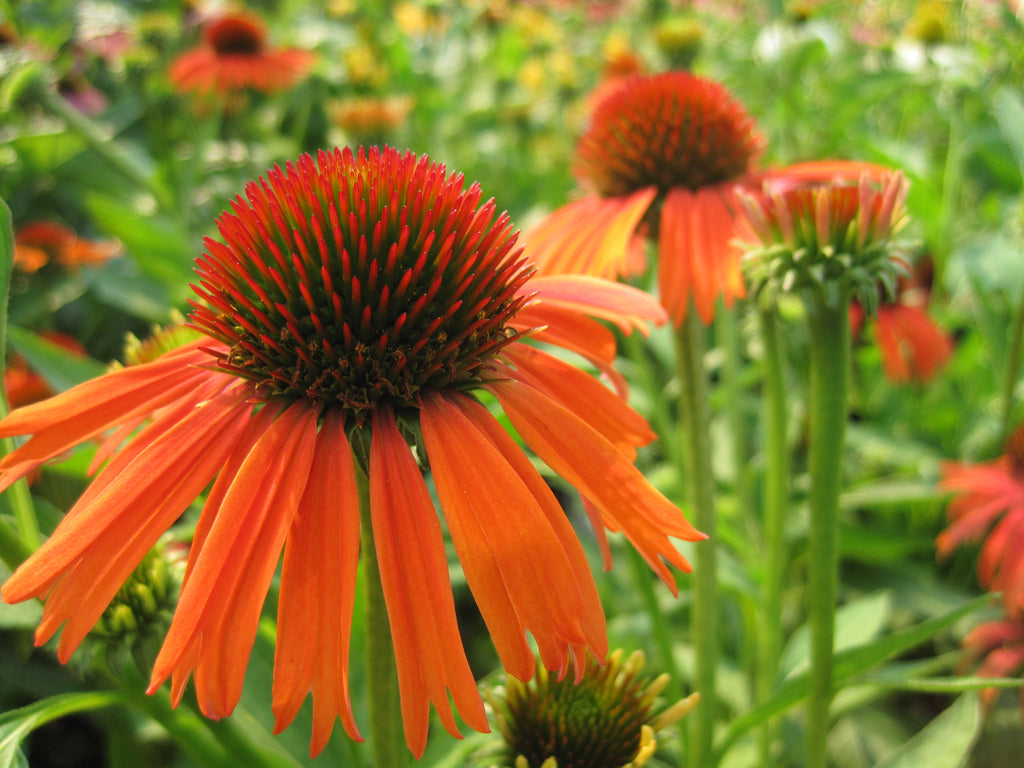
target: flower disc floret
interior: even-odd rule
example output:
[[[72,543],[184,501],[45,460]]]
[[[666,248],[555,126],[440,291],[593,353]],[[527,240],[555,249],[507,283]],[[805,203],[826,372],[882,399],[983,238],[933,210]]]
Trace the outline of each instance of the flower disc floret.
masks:
[[[685,72],[671,72],[651,77],[638,76],[626,79],[595,108],[590,125],[579,141],[576,162],[577,174],[605,197],[624,195],[649,187],[655,187],[663,194],[676,187],[694,190],[740,177],[747,172],[762,150],[763,143],[752,118],[722,85]]]
[[[361,422],[367,410],[380,403],[399,409],[413,406],[419,391],[461,389],[478,384],[493,356],[517,336],[506,324],[527,299],[516,293],[530,275],[515,246],[516,236],[505,213],[496,217],[493,200],[480,205],[481,192],[477,184],[464,191],[462,175],[446,175],[444,166],[387,148],[353,154],[349,149],[307,156],[252,183],[217,222],[223,242],[207,239],[207,253],[197,261],[200,284],[194,289],[206,304],[197,303],[190,319],[195,327],[228,345],[229,351],[217,353],[219,367],[255,382],[263,397],[295,401],[304,397],[326,408],[342,408]]]

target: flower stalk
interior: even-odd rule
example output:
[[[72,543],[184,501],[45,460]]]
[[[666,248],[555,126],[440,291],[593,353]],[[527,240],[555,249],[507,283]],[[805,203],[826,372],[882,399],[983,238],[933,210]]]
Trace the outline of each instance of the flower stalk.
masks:
[[[805,296],[809,334],[809,468],[810,474],[807,606],[811,646],[806,728],[807,768],[824,768],[827,764],[827,739],[832,698],[832,671],[835,612],[838,582],[838,516],[847,407],[847,396],[850,360],[849,291],[840,291],[837,301],[829,302],[823,291],[810,289]]]
[[[683,441],[684,473],[693,522],[709,537],[695,551],[691,623],[695,656],[694,686],[702,700],[691,722],[688,756],[690,768],[700,768],[710,754],[716,713],[717,623],[717,545],[710,443],[710,419],[707,384],[703,366],[706,329],[696,311],[690,311],[676,334],[676,364],[680,387],[679,410]]]

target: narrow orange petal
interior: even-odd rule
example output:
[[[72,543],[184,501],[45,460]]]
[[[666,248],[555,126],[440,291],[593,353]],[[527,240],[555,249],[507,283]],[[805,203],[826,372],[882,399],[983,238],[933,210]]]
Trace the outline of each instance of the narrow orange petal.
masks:
[[[651,485],[639,470],[599,433],[574,414],[532,387],[515,380],[515,372],[509,371],[510,380],[490,383],[487,387],[498,399],[517,432],[548,466],[568,481],[610,518],[672,590],[676,590],[674,579],[659,557],[685,570],[690,570],[687,561],[670,542],[668,536],[697,541],[705,537],[688,523],[680,511]]]
[[[515,343],[505,350],[505,356],[519,368],[520,377],[573,412],[615,445],[631,461],[635,460],[637,447],[649,444],[656,436],[645,419],[617,395],[586,372],[538,349]]]
[[[523,290],[536,296],[537,305],[533,308],[536,313],[542,314],[548,306],[571,309],[584,315],[613,322],[626,334],[635,329],[646,334],[648,322],[663,323],[667,318],[664,310],[655,299],[645,292],[634,287],[581,274],[568,275],[536,276],[528,281]]]
[[[467,724],[479,731],[488,731],[483,704],[464,651],[458,629],[440,525],[422,475],[389,410],[379,407],[373,414],[369,485],[372,526],[381,578],[394,644],[407,742],[414,755],[420,758],[426,745],[429,706],[432,702],[447,730],[458,737],[446,691],[450,689],[454,703]]]
[[[545,665],[554,670],[566,667],[570,647],[590,647],[599,658],[607,649],[603,612],[583,550],[554,496],[520,448],[484,407],[464,395],[425,395],[420,421],[437,488],[455,545],[482,612],[492,596],[491,586],[498,582],[497,606],[510,599],[526,628],[536,637]],[[516,510],[515,514],[505,514],[504,508]]]
[[[213,523],[182,594],[170,630],[155,663],[149,690],[153,690],[176,669],[196,641],[204,644],[196,658],[195,681],[200,708],[212,718],[228,715],[239,698],[247,660],[255,637],[260,611],[298,504],[306,485],[316,443],[316,410],[302,401],[286,409],[266,430],[248,452],[221,501]]]
[[[338,716],[347,734],[355,740],[362,740],[353,716],[349,692],[349,649],[359,555],[359,504],[352,451],[344,431],[344,420],[336,411],[327,412],[319,435],[309,479],[285,547],[278,611],[278,629],[274,668],[273,701],[276,733],[284,729],[293,720],[309,690],[313,696],[313,734],[310,751],[314,757],[325,747]]]

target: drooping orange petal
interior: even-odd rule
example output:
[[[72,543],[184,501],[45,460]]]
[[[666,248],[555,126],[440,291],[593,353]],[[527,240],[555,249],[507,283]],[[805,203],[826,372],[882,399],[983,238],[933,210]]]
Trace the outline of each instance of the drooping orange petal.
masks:
[[[54,533],[4,584],[3,595],[8,602],[17,602],[45,594],[59,577],[93,549],[98,538],[107,537],[111,547],[119,547],[132,527],[124,525],[125,515],[141,521],[152,512],[176,509],[178,515],[196,497],[218,468],[215,450],[209,459],[197,456],[194,461],[184,455],[192,445],[205,446],[220,435],[227,446],[238,422],[244,423],[249,410],[244,406],[245,392],[236,388],[196,408],[177,424],[161,425],[140,435],[138,440],[126,449],[118,462],[105,469],[67,514]],[[194,478],[184,475],[182,466],[197,474]],[[163,530],[175,519],[173,515]]]
[[[506,349],[505,356],[519,368],[519,377],[573,412],[615,445],[632,462],[636,457],[636,448],[648,444],[657,437],[646,421],[621,398],[584,371],[540,350],[521,344],[514,344]]]
[[[510,604],[521,623],[519,637],[503,638],[502,647],[513,646],[514,655],[506,669],[522,679],[529,679],[533,671],[527,664],[523,627],[535,636],[545,665],[550,669],[566,670],[571,649],[591,648],[600,656],[607,650],[600,601],[580,545],[554,497],[515,442],[495,422],[487,410],[464,395],[425,394],[419,420],[443,510],[469,584],[489,627],[505,623],[494,617]]]
[[[548,306],[570,309],[590,317],[611,321],[625,333],[637,330],[646,335],[648,323],[664,323],[667,318],[664,309],[646,292],[630,286],[581,274],[568,275],[535,276],[525,285],[525,290],[535,295],[537,303],[532,309],[541,317]]]
[[[610,279],[624,275],[630,263],[630,244],[637,227],[658,192],[654,187],[639,190],[627,196],[609,198],[587,197],[559,208],[526,234],[524,251],[536,264],[540,274],[547,275],[568,273],[589,275]]]
[[[316,443],[317,410],[303,401],[290,406],[270,425],[245,457],[217,510],[216,517],[181,596],[169,633],[155,662],[149,690],[155,690],[187,658],[192,647],[199,644],[194,670],[197,700],[203,713],[216,719],[231,713],[240,695],[245,669],[255,636],[261,608],[279,560],[284,541],[307,483]]]
[[[537,455],[596,505],[603,515],[609,517],[671,589],[676,592],[674,579],[661,558],[686,571],[690,570],[689,564],[668,539],[669,535],[694,542],[706,537],[688,523],[678,508],[656,490],[636,467],[599,433],[570,411],[537,390],[516,380],[516,373],[508,369],[507,374],[510,379],[491,383],[487,387],[498,399],[516,430]]]
[[[880,306],[876,320],[876,334],[886,375],[893,381],[907,381],[913,379],[923,382],[929,381],[952,354],[952,343],[948,336],[940,330],[921,307],[902,304]]]
[[[440,524],[418,466],[398,430],[392,412],[378,406],[373,415],[369,481],[372,526],[380,572],[394,645],[407,744],[415,757],[420,758],[426,745],[430,702],[435,707],[447,731],[459,737],[446,691],[450,691],[456,706],[466,723],[478,731],[489,731],[481,697],[466,658],[458,630]]]
[[[706,324],[713,320],[715,302],[721,295],[727,307],[745,295],[740,268],[740,251],[732,242],[736,232],[734,219],[723,198],[725,192],[715,187],[693,191],[675,187],[666,196],[662,206],[659,235],[659,254],[658,277],[662,303],[668,310],[677,328],[684,321],[691,298],[702,321]]]
[[[0,491],[52,458],[113,426],[133,420],[179,398],[212,376],[224,376],[215,372],[194,367],[198,363],[209,363],[209,355],[192,347],[166,355],[151,363],[125,368],[88,381],[51,398],[14,411],[0,422],[0,437],[33,434],[27,442],[0,460]]]
[[[359,503],[352,452],[344,431],[343,417],[336,411],[326,413],[318,439],[308,483],[286,543],[281,578],[274,667],[273,704],[276,734],[292,722],[308,692],[313,695],[313,735],[309,753],[315,757],[328,742],[336,717],[340,717],[346,733],[355,740],[363,741],[353,716],[349,692],[349,650],[359,554]]]

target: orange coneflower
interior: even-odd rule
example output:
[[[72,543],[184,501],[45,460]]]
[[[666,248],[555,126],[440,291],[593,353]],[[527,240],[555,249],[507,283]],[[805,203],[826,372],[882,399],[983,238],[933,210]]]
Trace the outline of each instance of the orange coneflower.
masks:
[[[972,629],[963,640],[963,646],[971,660],[980,661],[974,673],[980,677],[1003,678],[1024,675],[1024,614],[1017,612],[1013,617],[1005,616],[1000,620],[987,622]],[[988,711],[993,706],[1001,693],[1001,688],[985,688],[979,693],[983,707]],[[1024,715],[1024,687],[1020,695],[1021,710]]]
[[[69,268],[81,266],[97,266],[118,255],[123,247],[117,240],[90,240],[81,238],[70,228],[55,222],[35,221],[22,226],[15,232],[14,253],[14,266],[23,272],[31,273],[50,263],[56,263]]]
[[[657,75],[626,78],[595,107],[590,124],[578,143],[575,171],[589,194],[555,211],[529,234],[527,247],[542,274],[579,272],[612,279],[629,272],[631,242],[643,224],[658,246],[658,281],[661,300],[677,326],[682,324],[691,300],[704,323],[713,317],[715,302],[720,295],[728,305],[744,295],[737,250],[732,244],[736,209],[733,186],[747,175],[764,144],[745,108],[720,84],[685,72],[670,72]]]
[[[703,538],[633,465],[634,450],[654,437],[646,422],[598,380],[532,344],[525,337],[575,350],[606,370],[614,357],[613,335],[591,317],[608,319],[627,331],[665,316],[643,292],[587,277],[533,277],[506,215],[428,158],[375,149],[309,155],[250,184],[218,221],[221,240],[207,239],[190,322],[204,337],[148,363],[121,369],[6,417],[0,435],[34,435],[0,463],[0,489],[76,445],[113,428],[100,451],[109,462],[51,537],[3,586],[8,602],[46,597],[37,642],[44,642],[64,625],[57,655],[67,659],[146,551],[212,481],[194,537],[178,609],[152,673],[151,691],[170,678],[175,702],[192,674],[200,707],[210,717],[226,716],[237,703],[263,603],[283,549],[273,703],[279,730],[292,720],[310,689],[314,695],[313,753],[323,749],[337,715],[350,735],[358,737],[349,702],[347,648],[360,543],[357,476],[368,475],[369,511],[395,649],[407,741],[415,755],[423,753],[431,702],[450,732],[457,734],[448,692],[468,726],[486,731],[483,705],[461,645],[439,521],[419,467],[428,462],[455,550],[505,668],[521,680],[533,675],[532,633],[546,668],[562,671],[589,651],[603,659],[607,643],[602,609],[581,545],[547,485],[515,440],[473,392],[483,391],[501,408],[526,445],[585,496],[597,519],[626,537],[674,591],[669,565],[689,567],[668,537]]]
[[[202,44],[181,54],[172,64],[169,74],[170,80],[180,92],[188,92],[228,94],[250,88],[254,90],[269,93],[289,88],[308,71],[313,59],[312,52],[291,48],[273,48],[268,43],[265,25],[261,17],[242,11],[224,13],[205,24]]]
[[[956,494],[948,506],[949,526],[936,538],[938,556],[947,556],[956,546],[983,541],[977,568],[978,581],[987,589],[1002,592],[1005,610],[1010,613],[1024,612],[1024,425],[1011,435],[1007,442],[1005,454],[992,461],[979,464],[947,462],[940,467],[942,477],[938,489]]]

